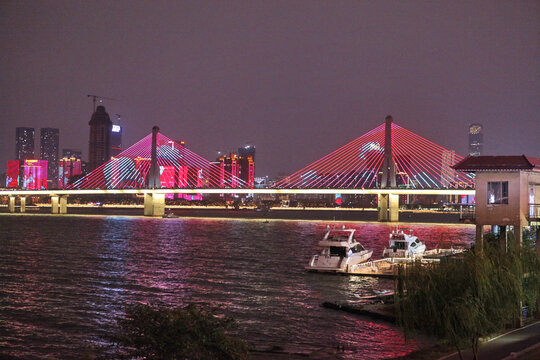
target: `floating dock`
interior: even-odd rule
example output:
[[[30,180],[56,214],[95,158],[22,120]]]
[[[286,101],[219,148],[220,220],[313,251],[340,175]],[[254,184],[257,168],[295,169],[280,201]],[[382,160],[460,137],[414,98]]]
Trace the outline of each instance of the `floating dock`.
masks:
[[[379,260],[369,261],[364,263],[351,266],[344,274],[353,275],[377,277],[389,278],[393,278],[397,277],[398,269],[399,266],[404,266],[405,268],[409,265],[420,263],[421,264],[428,264],[439,263],[441,259],[435,258],[385,258]]]

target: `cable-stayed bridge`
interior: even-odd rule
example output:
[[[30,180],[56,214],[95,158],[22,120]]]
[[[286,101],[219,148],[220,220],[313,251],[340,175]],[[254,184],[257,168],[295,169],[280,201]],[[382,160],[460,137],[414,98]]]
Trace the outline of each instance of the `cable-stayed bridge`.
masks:
[[[66,213],[67,195],[84,194],[145,194],[145,215],[163,215],[165,203],[164,196],[169,193],[196,194],[372,194],[378,195],[379,221],[398,221],[399,194],[422,194],[469,195],[474,194],[474,178],[469,174],[457,172],[452,168],[462,157],[398,125],[388,116],[383,124],[278,182],[269,189],[255,189],[236,175],[235,164],[231,164],[233,171],[226,171],[224,164],[211,162],[160,133],[158,128],[154,127],[153,132],[65,189],[59,190],[9,190],[0,193],[10,196],[10,211],[14,211],[15,197],[21,197],[21,211],[26,195],[50,195],[53,213]]]

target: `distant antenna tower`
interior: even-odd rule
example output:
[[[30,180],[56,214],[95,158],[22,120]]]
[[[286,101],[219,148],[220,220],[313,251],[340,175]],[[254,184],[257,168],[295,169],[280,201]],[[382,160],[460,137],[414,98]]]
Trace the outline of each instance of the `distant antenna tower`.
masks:
[[[104,100],[120,101],[118,99],[110,98],[98,95],[96,95],[88,94],[87,97],[92,97],[93,99],[93,112],[95,112],[96,108],[96,101],[98,98],[100,103]]]

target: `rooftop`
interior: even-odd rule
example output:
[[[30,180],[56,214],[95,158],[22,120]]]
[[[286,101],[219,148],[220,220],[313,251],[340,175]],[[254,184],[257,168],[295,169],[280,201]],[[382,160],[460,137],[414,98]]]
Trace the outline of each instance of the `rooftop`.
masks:
[[[540,171],[540,158],[531,157],[523,155],[517,156],[469,156],[452,167],[456,170],[467,172],[491,171],[495,170],[506,171]]]

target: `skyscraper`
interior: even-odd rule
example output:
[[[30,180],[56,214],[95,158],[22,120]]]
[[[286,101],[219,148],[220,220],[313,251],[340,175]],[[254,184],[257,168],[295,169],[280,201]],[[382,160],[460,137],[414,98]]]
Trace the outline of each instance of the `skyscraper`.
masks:
[[[62,152],[62,158],[69,158],[67,159],[73,158],[82,160],[82,151],[79,149],[63,149]]]
[[[256,147],[252,145],[247,145],[238,149],[239,159],[238,158],[239,168],[239,178],[245,181],[248,187],[252,188],[254,187],[255,169],[255,159]]]
[[[123,128],[119,125],[114,124],[112,125],[111,134],[111,156],[116,156],[122,152],[122,132]]]
[[[482,152],[483,148],[483,136],[482,132],[483,128],[481,124],[474,123],[469,126],[469,156],[480,156]]]
[[[91,171],[95,169],[110,159],[112,123],[108,114],[105,110],[105,106],[97,106],[96,110],[92,116],[90,121],[89,154],[88,170]]]
[[[22,127],[16,127],[16,160],[22,161],[35,158],[34,147],[34,135],[35,133],[34,128]]]
[[[47,179],[50,187],[56,187],[58,180],[58,172],[59,150],[59,129],[53,128],[40,128],[40,159],[48,161],[47,170]]]
[[[255,163],[254,159],[256,150],[254,146],[249,146],[249,145],[238,149],[238,154],[230,153],[227,155],[220,156],[216,161],[216,165],[220,166],[222,170],[221,175],[221,184],[225,184],[224,175],[226,173],[232,175],[231,186],[235,187],[239,185],[245,185],[253,189],[255,181]],[[237,179],[243,180],[244,184],[239,184]]]

